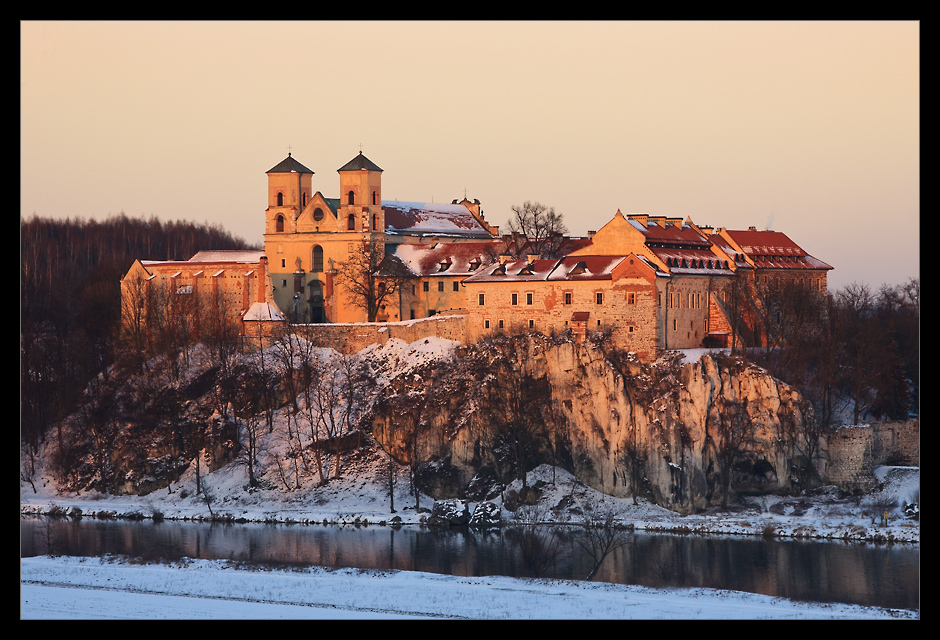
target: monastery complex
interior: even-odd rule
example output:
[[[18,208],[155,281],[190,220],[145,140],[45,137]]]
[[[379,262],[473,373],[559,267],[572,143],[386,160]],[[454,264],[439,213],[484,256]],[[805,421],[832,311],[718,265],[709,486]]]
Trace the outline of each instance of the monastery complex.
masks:
[[[503,235],[485,220],[479,200],[464,199],[447,204],[386,200],[382,193],[382,169],[361,153],[339,168],[339,197],[328,197],[314,188],[314,172],[289,156],[269,170],[263,251],[202,252],[185,261],[136,260],[122,281],[124,329],[152,331],[156,318],[180,318],[194,334],[227,326],[243,337],[270,335],[291,325],[384,323],[388,326],[438,316],[453,316],[448,337],[453,337],[454,322],[461,323],[459,333],[468,344],[497,331],[535,330],[546,333],[571,330],[577,340],[598,329],[609,333],[614,343],[646,360],[667,349],[766,344],[770,338],[755,319],[774,312],[751,293],[777,286],[826,295],[829,265],[809,255],[781,231],[733,230],[696,225],[692,220],[616,212],[603,227],[583,238],[556,237],[550,252],[536,250],[532,241],[517,234]],[[378,259],[370,266],[369,285],[378,295],[371,312],[348,276],[350,264],[370,247]]]

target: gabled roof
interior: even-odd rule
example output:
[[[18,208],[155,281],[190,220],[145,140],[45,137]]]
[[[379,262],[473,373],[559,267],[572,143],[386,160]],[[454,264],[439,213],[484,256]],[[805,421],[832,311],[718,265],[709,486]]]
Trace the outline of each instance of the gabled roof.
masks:
[[[385,211],[386,232],[393,234],[410,234],[491,238],[491,234],[463,204],[428,203],[393,201],[383,201],[382,205]]]
[[[365,170],[382,172],[383,170],[365,156],[360,151],[358,155],[336,171],[346,171]]]
[[[263,321],[284,322],[285,318],[276,305],[272,303],[264,302],[254,302],[248,309],[241,318],[245,321]]]
[[[288,157],[283,160],[265,173],[290,173],[294,172],[299,173],[313,174],[314,172],[303,165],[291,157],[290,152]]]
[[[753,228],[746,231],[726,230],[725,232],[733,244],[725,250],[738,251],[738,247],[753,263],[755,267],[765,269],[787,269],[830,270],[831,266],[811,256],[783,233],[770,230],[759,231]]]

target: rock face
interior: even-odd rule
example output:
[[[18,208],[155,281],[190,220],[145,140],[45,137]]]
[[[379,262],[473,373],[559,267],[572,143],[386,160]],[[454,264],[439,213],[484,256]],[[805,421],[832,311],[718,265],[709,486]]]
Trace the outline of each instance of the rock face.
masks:
[[[487,478],[496,491],[517,476],[517,470],[549,461],[568,470],[592,488],[621,497],[640,496],[684,514],[722,503],[736,493],[785,493],[798,489],[796,467],[807,465],[803,435],[811,410],[798,393],[759,368],[726,356],[708,354],[695,363],[680,364],[676,355],[646,364],[599,341],[579,343],[531,334],[499,337],[460,350],[452,359],[432,364],[420,375],[391,381],[373,407],[369,420],[376,440],[400,462],[428,461],[417,474],[425,490],[438,499],[492,495],[481,479]]]

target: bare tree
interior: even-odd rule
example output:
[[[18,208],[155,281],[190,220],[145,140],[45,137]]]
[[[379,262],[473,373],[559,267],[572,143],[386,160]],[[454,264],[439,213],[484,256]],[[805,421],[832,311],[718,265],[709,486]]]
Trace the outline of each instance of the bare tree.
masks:
[[[744,402],[723,402],[718,409],[719,415],[714,434],[709,433],[708,438],[714,447],[718,463],[721,480],[721,507],[726,508],[730,498],[734,467],[742,459],[753,443],[753,427]]]
[[[593,562],[592,568],[585,579],[590,580],[594,578],[606,558],[612,553],[625,546],[630,542],[632,530],[618,525],[616,521],[616,514],[613,510],[597,511],[590,504],[585,512],[582,522],[583,535],[576,538],[577,544],[586,552]]]
[[[348,259],[337,264],[337,281],[352,295],[352,304],[364,310],[369,322],[375,322],[380,311],[387,305],[395,301],[399,292],[405,284],[415,280],[415,275],[397,257],[385,254],[383,241],[377,235],[370,238],[364,238],[350,255]]]
[[[375,379],[368,365],[355,355],[342,354],[324,349],[319,349],[309,354],[311,376],[302,391],[302,414],[308,425],[317,468],[322,482],[326,482],[329,475],[339,479],[343,452],[347,445],[347,439],[358,425],[358,418],[369,387]],[[324,447],[333,454],[331,473],[326,471],[321,451]]]
[[[547,445],[546,413],[551,412],[551,387],[545,378],[535,379],[521,370],[521,365],[510,363],[503,367],[494,368],[494,374],[488,383],[492,397],[489,418],[496,428],[494,452],[498,460],[509,466],[514,474],[522,482],[521,495],[524,500],[528,491],[527,472],[535,465],[541,449]]]
[[[522,206],[511,206],[513,214],[509,221],[508,227],[512,233],[521,235],[527,239],[531,252],[545,258],[553,257],[568,231],[563,221],[563,214],[557,213],[553,207],[549,207],[537,202],[526,201]]]

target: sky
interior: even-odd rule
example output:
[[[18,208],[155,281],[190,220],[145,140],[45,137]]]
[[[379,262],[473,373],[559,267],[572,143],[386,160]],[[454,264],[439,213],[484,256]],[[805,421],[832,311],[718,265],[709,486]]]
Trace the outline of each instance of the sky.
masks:
[[[513,206],[536,200],[559,211],[573,236],[601,228],[617,211],[686,218],[701,226],[781,230],[812,255],[835,267],[828,277],[831,292],[857,281],[875,289],[919,277],[919,23],[915,21],[703,21],[629,22],[561,21],[223,22],[23,21],[21,26],[21,217],[103,219],[116,214],[218,225],[251,243],[262,245],[267,171],[289,154],[314,171],[313,186],[327,197],[338,197],[338,168],[361,152],[383,169],[383,198],[427,202],[480,199],[487,222],[506,227]]]

